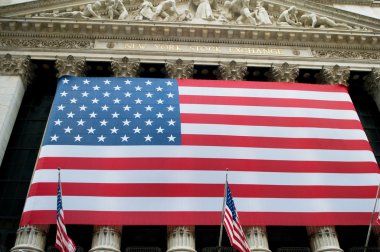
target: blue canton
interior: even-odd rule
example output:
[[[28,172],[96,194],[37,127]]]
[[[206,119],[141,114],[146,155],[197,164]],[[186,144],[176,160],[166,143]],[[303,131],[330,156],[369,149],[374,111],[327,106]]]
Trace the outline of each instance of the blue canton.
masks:
[[[229,187],[228,182],[227,184],[226,205],[230,210],[232,214],[233,220],[236,221],[236,217],[237,217],[235,205],[232,197],[231,191]]]
[[[43,142],[44,145],[150,145],[179,145],[181,141],[179,98],[177,81],[173,79],[122,78],[92,78],[65,76],[59,79],[58,86]]]

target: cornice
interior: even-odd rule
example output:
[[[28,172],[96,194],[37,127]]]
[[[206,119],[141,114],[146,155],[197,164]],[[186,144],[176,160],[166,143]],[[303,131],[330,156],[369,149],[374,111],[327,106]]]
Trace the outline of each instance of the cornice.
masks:
[[[87,41],[80,47],[91,47],[91,41],[98,39],[121,40],[158,41],[189,42],[216,43],[262,45],[294,46],[319,48],[367,50],[371,51],[380,49],[380,34],[366,31],[354,31],[352,30],[342,31],[331,29],[294,28],[282,27],[225,26],[198,24],[175,23],[159,22],[154,23],[148,22],[128,22],[96,20],[83,20],[61,19],[61,20],[41,18],[22,19],[10,18],[2,18],[0,21],[0,36],[4,42],[0,43],[0,47],[18,46],[14,45],[8,41],[17,39],[28,40],[38,39],[57,40],[79,40]]]

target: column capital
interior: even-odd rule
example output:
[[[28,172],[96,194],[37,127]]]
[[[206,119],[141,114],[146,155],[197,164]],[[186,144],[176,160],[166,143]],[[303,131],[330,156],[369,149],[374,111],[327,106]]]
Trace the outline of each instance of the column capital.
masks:
[[[291,65],[286,62],[282,64],[272,64],[270,71],[270,79],[271,81],[282,82],[295,82],[295,79],[298,77],[299,73],[299,65]]]
[[[169,78],[184,79],[190,79],[193,77],[194,67],[194,63],[189,61],[190,62],[185,62],[181,59],[178,59],[174,61],[167,61],[165,65],[166,70]]]
[[[17,231],[17,235],[15,245],[11,250],[11,252],[45,252],[46,238],[49,229],[49,225],[30,225],[28,226],[24,226],[20,227]]]
[[[86,63],[85,62],[85,58],[75,58],[71,55],[70,55],[66,58],[58,58],[57,56],[55,66],[58,71],[57,76],[58,78],[65,75],[79,76],[83,76],[85,72],[85,67]]]
[[[336,232],[334,226],[308,226],[310,227],[306,227],[310,240],[310,244],[312,252],[343,252],[343,251],[340,247]]]
[[[342,84],[348,87],[348,81],[347,83],[350,73],[350,68],[348,67],[341,67],[338,65],[334,65],[336,66],[323,66],[320,72],[317,76],[318,82],[322,84]]]
[[[380,68],[373,68],[371,72],[366,76],[365,84],[364,86],[367,92],[371,95],[376,95],[380,90]]]
[[[33,74],[33,69],[30,56],[13,56],[10,54],[5,54],[0,61],[0,75],[16,76],[20,76],[25,87],[29,84],[32,78]]]
[[[248,72],[246,63],[238,63],[234,60],[228,63],[219,63],[217,74],[218,79],[225,80],[244,80],[244,79]]]
[[[111,58],[111,68],[113,72],[115,77],[136,77],[139,75],[140,67],[140,61],[138,60],[130,60],[128,57],[124,57],[120,60],[119,60]]]

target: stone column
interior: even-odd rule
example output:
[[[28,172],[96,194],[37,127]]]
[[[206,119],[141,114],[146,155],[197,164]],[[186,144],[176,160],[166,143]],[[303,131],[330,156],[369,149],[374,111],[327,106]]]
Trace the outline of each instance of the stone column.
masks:
[[[11,250],[11,252],[45,252],[46,238],[49,229],[49,225],[31,225],[29,226],[25,226],[21,227],[17,230],[17,234],[16,238],[15,245]]]
[[[365,86],[364,86],[367,92],[372,96],[377,106],[380,111],[380,68],[373,68],[372,70],[366,78],[365,82]]]
[[[234,60],[229,63],[219,63],[219,64],[217,72],[217,78],[221,80],[244,80],[244,79],[248,72],[247,67],[245,63],[237,63]]]
[[[84,58],[76,59],[71,55],[70,55],[66,58],[56,58],[56,62],[55,66],[58,71],[57,78],[61,77],[65,75],[78,76],[84,76],[85,72],[85,67],[86,63]]]
[[[270,71],[269,77],[270,81],[281,82],[296,82],[296,78],[298,77],[299,73],[299,66],[297,65],[291,65],[286,62],[282,64],[272,64]]]
[[[167,252],[195,252],[195,226],[167,226]],[[193,76],[194,67],[193,62],[185,62],[180,59],[173,61],[168,61],[165,65],[168,77],[178,79],[191,79]]]
[[[0,165],[1,165],[4,154],[17,116],[27,85],[31,78],[32,69],[31,68],[30,57],[12,57],[9,53],[1,58],[0,63]]]
[[[264,226],[250,226],[245,228],[244,229],[244,233],[245,232],[248,243],[250,247],[250,251],[257,252],[270,252],[268,242],[266,231],[266,227]]]
[[[313,227],[307,227],[307,231],[310,239],[310,245],[313,252],[330,251],[343,251],[340,247],[336,232],[334,226],[320,226],[316,227],[312,226]],[[342,84],[348,86],[348,80],[350,72],[349,67],[341,67],[336,65],[329,67],[323,67],[317,77],[319,83],[326,84]]]

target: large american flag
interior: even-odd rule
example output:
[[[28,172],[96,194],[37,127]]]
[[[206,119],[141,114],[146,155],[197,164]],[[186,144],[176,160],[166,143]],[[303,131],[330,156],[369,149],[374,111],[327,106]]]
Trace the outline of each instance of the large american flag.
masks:
[[[378,167],[374,156],[346,88],[340,85],[320,85],[258,82],[132,78],[91,78],[67,76],[60,78],[20,225],[54,223],[55,209],[56,167],[62,167],[66,223],[104,225],[219,225],[226,168],[229,168],[229,182],[233,190],[241,222],[245,225],[368,225],[374,204],[377,186],[379,182]]]

